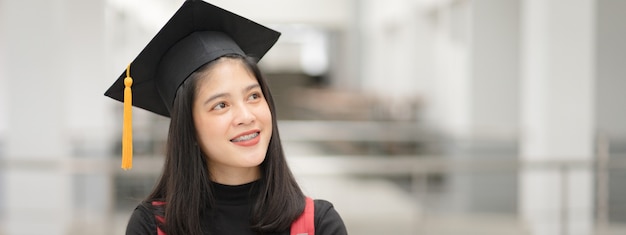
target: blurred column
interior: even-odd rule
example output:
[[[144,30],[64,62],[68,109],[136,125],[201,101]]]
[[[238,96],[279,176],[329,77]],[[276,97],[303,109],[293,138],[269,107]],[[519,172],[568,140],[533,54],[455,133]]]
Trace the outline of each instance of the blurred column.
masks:
[[[73,172],[71,180],[72,215],[68,230],[70,234],[90,234],[95,235],[115,233],[113,229],[113,176],[108,174],[108,165],[97,165],[92,163],[100,161],[94,159],[111,158],[111,138],[117,137],[121,126],[118,115],[113,110],[119,103],[103,95],[104,92],[122,71],[128,60],[116,61],[123,65],[112,69],[108,69],[110,65],[108,45],[110,38],[106,29],[105,16],[107,8],[107,0],[64,0],[64,27],[68,32],[65,39],[65,48],[67,59],[66,69],[67,83],[67,121],[66,133],[72,147],[72,156],[76,159],[91,159],[90,170],[78,169],[84,172]]]
[[[69,157],[69,147],[66,132],[67,84],[64,35],[67,33],[63,24],[63,0],[35,0],[31,1],[3,0],[1,10],[4,50],[4,66],[8,96],[6,159],[13,163],[4,173],[5,177],[3,185],[5,193],[5,222],[4,226],[6,234],[63,234],[69,217],[70,195],[69,177],[62,170],[62,162]]]
[[[5,71],[4,66],[5,68],[4,58],[6,45],[4,37],[5,31],[3,25],[4,19],[0,16],[0,161],[3,161],[5,154],[5,149],[7,137],[6,131],[7,127],[7,115],[8,111],[7,104],[7,93],[6,76],[4,72]],[[0,170],[0,233],[4,230],[3,228],[5,223],[6,211],[6,201],[5,197],[6,193],[5,181],[5,174],[1,173],[2,170]],[[1,14],[3,7],[1,0],[0,3],[0,14]]]
[[[520,212],[532,234],[542,235],[565,234],[592,234],[593,190],[591,168],[592,164],[571,166],[549,165],[549,161],[579,161],[591,163],[593,152],[594,126],[594,18],[595,6],[593,0],[570,1],[566,0],[524,0],[522,4],[522,53],[521,120],[523,131],[520,147],[520,157],[524,165],[520,173]]]
[[[110,139],[116,128],[111,126],[117,123],[112,120],[113,113],[111,107],[112,100],[104,96],[104,92],[124,69],[106,70],[108,54],[105,48],[106,37],[105,32],[105,20],[106,0],[63,0],[63,28],[66,32],[63,37],[64,47],[62,55],[64,56],[63,75],[67,81],[65,85],[67,106],[66,115],[66,132],[72,147],[72,153],[81,157],[97,157],[108,156],[110,149]]]
[[[626,115],[626,107],[623,103],[626,99],[626,93],[624,89],[626,85],[626,46],[626,28],[622,22],[626,22],[626,1],[618,0],[599,0],[597,4],[597,39],[595,43],[597,47],[596,58],[596,108],[596,123],[598,130],[598,137],[607,141],[608,146],[606,160],[622,158],[626,155],[626,123],[624,119]],[[603,231],[610,222],[624,221],[626,216],[623,212],[626,208],[623,203],[624,193],[623,179],[626,173],[624,168],[617,169],[613,168],[609,171],[599,172],[597,191],[598,234],[607,234]]]
[[[464,2],[466,12],[460,17],[467,17],[467,26],[457,26],[467,33],[457,33],[456,40],[467,45],[467,67],[466,82],[462,83],[451,82],[445,86],[454,89],[463,90],[464,97],[457,97],[459,103],[464,102],[462,112],[453,118],[466,120],[450,132],[452,138],[448,150],[452,158],[516,160],[519,119],[519,89],[520,71],[519,67],[520,7],[520,0],[479,0]],[[460,210],[466,212],[495,213],[509,214],[516,210],[517,198],[517,171],[465,172],[461,171],[452,173],[450,182],[452,202],[449,206],[455,206]],[[451,11],[463,6],[458,2],[450,6]]]
[[[4,234],[68,234],[71,230],[74,194],[69,162],[74,152],[76,131],[90,131],[90,135],[83,135],[84,139],[107,132],[103,124],[103,101],[98,102],[95,97],[104,100],[102,93],[106,89],[101,78],[104,61],[103,35],[104,27],[104,0],[92,1],[64,0],[1,0],[0,5],[0,18],[2,33],[3,73],[5,87],[7,132],[5,156],[9,163],[3,174],[4,208]]]
[[[418,1],[406,0],[392,0],[388,1],[367,0],[358,2],[359,11],[357,22],[360,37],[359,42],[359,57],[358,62],[361,89],[378,98],[385,104],[385,108],[390,108],[392,113],[397,113],[398,117],[411,109],[404,106],[421,98],[429,92],[428,82],[431,78],[434,70],[433,62],[433,26],[428,12],[423,10]]]
[[[623,91],[626,86],[626,79],[623,78],[626,74],[626,39],[626,27],[620,22],[626,22],[626,1],[614,0],[599,0],[597,6],[597,39],[595,43],[597,50],[596,72],[598,80],[596,86],[597,93],[596,110],[598,114],[597,121],[599,129],[610,138],[612,143],[626,144],[626,123],[623,118],[626,117],[626,105],[623,105],[623,101],[626,100],[626,92]]]
[[[596,86],[597,93],[596,110],[598,114],[597,121],[599,129],[610,138],[611,142],[617,144],[626,144],[626,122],[623,121],[626,116],[626,105],[623,105],[623,101],[626,100],[626,92],[623,91],[626,86],[626,52],[626,28],[621,22],[626,22],[626,1],[614,0],[599,0],[597,6],[597,39],[595,43],[597,50],[596,72],[598,80]]]
[[[508,143],[516,139],[519,122],[519,81],[520,77],[519,60],[520,22],[520,0],[479,0],[472,3],[471,19],[470,48],[470,69],[471,81],[467,88],[470,90],[469,101],[470,136],[479,141],[484,140],[490,142],[500,142],[504,141]]]

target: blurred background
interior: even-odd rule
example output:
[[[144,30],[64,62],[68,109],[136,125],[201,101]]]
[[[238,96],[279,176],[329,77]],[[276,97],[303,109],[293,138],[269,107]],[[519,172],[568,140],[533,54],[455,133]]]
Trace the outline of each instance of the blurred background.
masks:
[[[279,128],[290,165],[307,195],[331,201],[342,216],[350,234],[544,234],[548,235],[626,234],[626,78],[626,1],[618,0],[270,0],[261,1],[217,0],[210,2],[282,32],[279,42],[259,63],[269,82],[278,108]],[[183,0],[0,0],[0,235],[60,234],[123,234],[128,218],[139,201],[149,193],[160,172],[169,119],[134,108],[135,167],[129,171],[120,170],[122,104],[102,95],[181,4]]]

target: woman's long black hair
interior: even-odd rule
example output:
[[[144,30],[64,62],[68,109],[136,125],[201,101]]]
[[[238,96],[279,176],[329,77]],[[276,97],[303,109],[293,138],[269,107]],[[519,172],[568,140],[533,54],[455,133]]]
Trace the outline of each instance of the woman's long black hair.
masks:
[[[156,212],[165,218],[165,223],[157,224],[167,235],[202,234],[209,231],[202,231],[200,217],[203,208],[211,208],[214,200],[213,194],[210,184],[210,173],[207,164],[207,158],[199,148],[192,113],[192,105],[196,95],[197,85],[201,73],[211,69],[218,59],[204,65],[191,75],[177,91],[171,111],[171,120],[166,149],[166,156],[162,174],[151,194],[145,199],[148,204],[153,201],[164,201],[166,206],[154,208]],[[281,143],[277,126],[275,106],[267,84],[253,58],[245,56],[230,54],[222,57],[240,60],[245,66],[257,79],[272,114],[272,134],[264,161],[260,164],[261,176],[259,181],[260,193],[252,208],[251,215],[251,228],[259,233],[279,232],[288,230],[291,224],[304,210],[304,196],[287,164]]]

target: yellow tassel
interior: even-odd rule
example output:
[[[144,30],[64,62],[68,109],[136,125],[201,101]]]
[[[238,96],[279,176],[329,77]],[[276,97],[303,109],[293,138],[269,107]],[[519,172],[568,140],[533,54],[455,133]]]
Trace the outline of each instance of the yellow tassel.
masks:
[[[132,157],[133,153],[132,138],[132,93],[131,88],[133,80],[130,76],[130,64],[129,64],[126,71],[126,77],[124,80],[125,89],[124,87],[124,102],[123,125],[122,148],[122,162],[121,169],[127,170],[132,168]]]

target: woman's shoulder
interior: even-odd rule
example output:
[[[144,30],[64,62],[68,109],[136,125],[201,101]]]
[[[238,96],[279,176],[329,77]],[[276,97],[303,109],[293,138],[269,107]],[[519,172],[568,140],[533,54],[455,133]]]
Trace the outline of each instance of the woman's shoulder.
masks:
[[[343,235],[348,234],[344,223],[340,215],[335,209],[333,204],[329,201],[322,199],[315,199],[314,202],[314,216],[316,235]]]
[[[316,218],[318,216],[322,216],[328,212],[329,211],[335,211],[333,203],[327,200],[323,199],[314,199],[314,205]]]
[[[153,212],[151,204],[146,202],[142,202],[135,208],[131,215],[127,226],[126,233],[128,235],[140,235],[157,234],[156,225],[156,221],[155,216]]]

